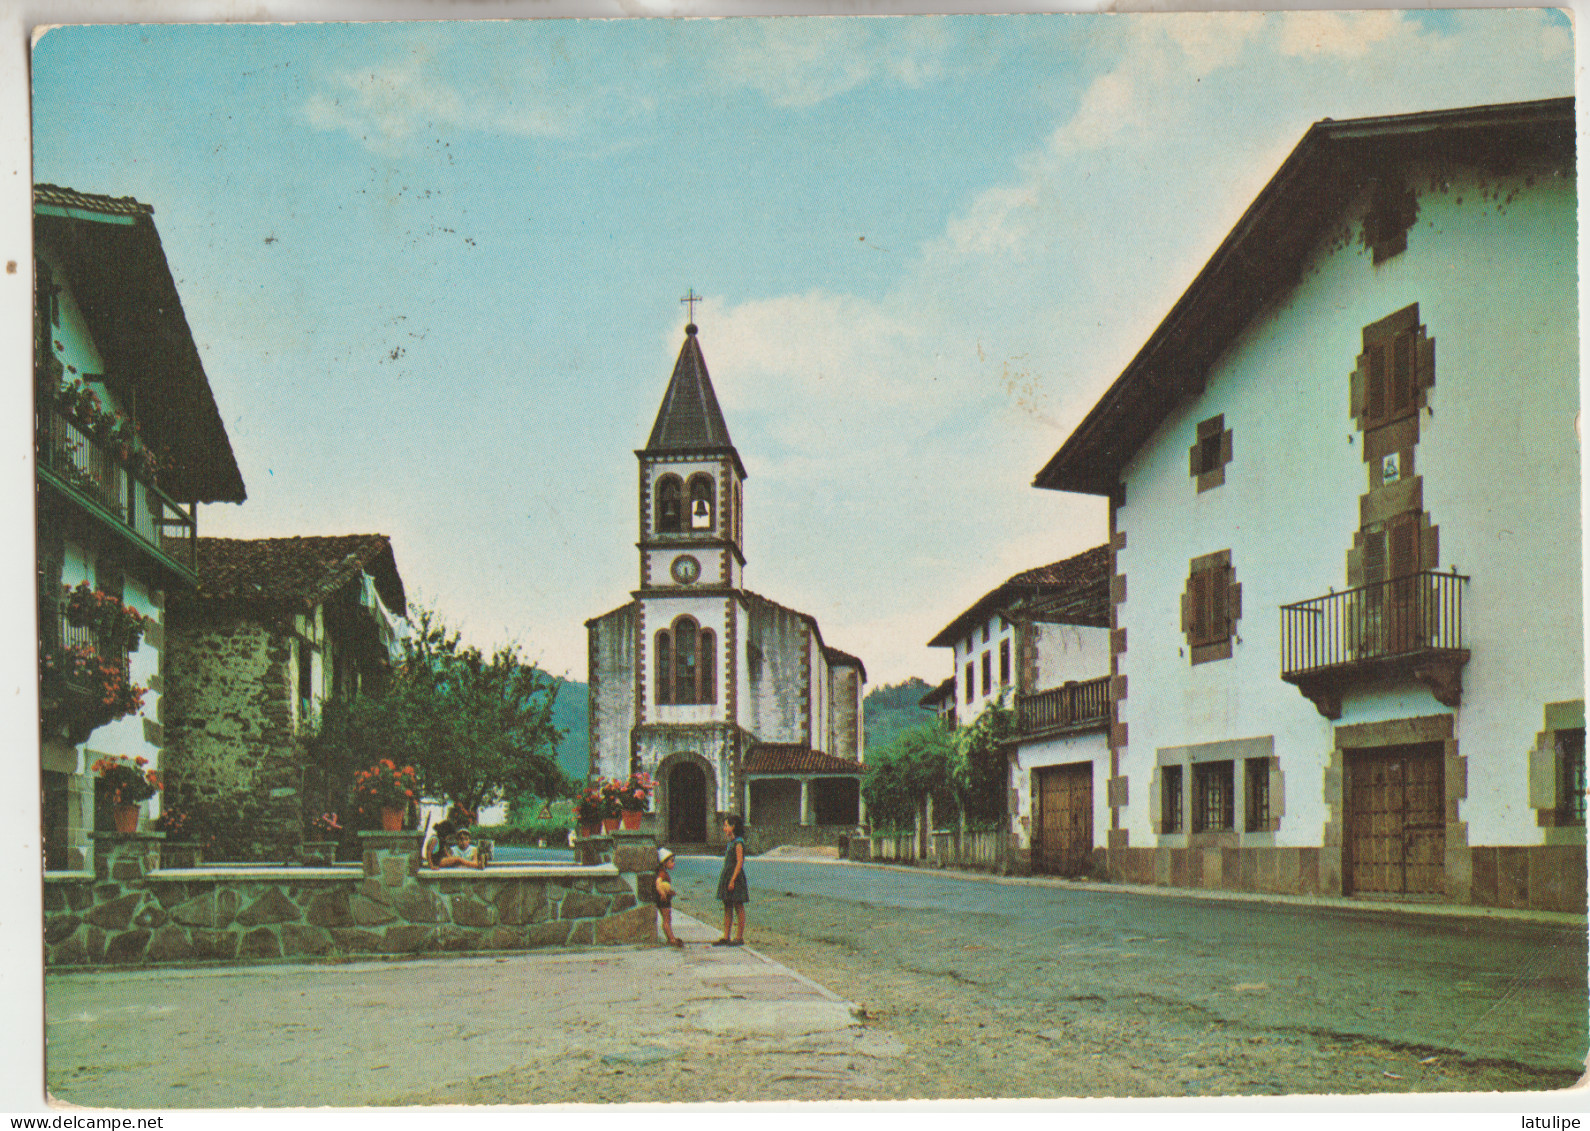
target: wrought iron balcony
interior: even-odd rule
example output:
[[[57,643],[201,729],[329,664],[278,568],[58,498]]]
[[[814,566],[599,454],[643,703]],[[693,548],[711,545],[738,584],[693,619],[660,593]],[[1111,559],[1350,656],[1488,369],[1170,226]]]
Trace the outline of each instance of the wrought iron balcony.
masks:
[[[83,428],[76,420],[53,405],[39,405],[38,416],[37,458],[40,477],[70,492],[100,517],[183,569],[191,581],[196,567],[196,521],[192,514],[158,488],[153,478],[119,457],[113,448]]]
[[[1463,587],[1469,578],[1454,573],[1424,571],[1280,607],[1281,679],[1298,686],[1326,718],[1340,718],[1342,692],[1350,686],[1388,677],[1406,676],[1429,687],[1439,702],[1455,708],[1461,700],[1461,669],[1470,656],[1463,642]]]
[[[1017,697],[1018,729],[1025,736],[1076,728],[1105,725],[1109,718],[1109,676],[1084,681],[1068,683],[1060,687]]]

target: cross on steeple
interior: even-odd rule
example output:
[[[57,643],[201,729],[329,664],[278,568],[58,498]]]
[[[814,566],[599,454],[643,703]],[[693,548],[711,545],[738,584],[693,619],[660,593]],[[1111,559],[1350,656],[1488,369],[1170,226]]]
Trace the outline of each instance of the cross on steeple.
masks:
[[[685,297],[681,298],[681,302],[689,305],[689,319],[690,323],[694,324],[694,306],[696,302],[704,301],[703,296],[696,296],[691,288]]]

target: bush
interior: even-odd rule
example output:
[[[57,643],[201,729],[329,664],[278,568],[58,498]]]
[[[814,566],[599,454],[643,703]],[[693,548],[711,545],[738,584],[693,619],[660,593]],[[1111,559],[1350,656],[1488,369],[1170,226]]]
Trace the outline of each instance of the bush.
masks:
[[[566,843],[573,826],[573,820],[554,820],[534,820],[486,826],[475,826],[473,831],[477,837],[491,839],[498,846],[510,845],[532,847],[543,841],[549,846],[561,846]]]

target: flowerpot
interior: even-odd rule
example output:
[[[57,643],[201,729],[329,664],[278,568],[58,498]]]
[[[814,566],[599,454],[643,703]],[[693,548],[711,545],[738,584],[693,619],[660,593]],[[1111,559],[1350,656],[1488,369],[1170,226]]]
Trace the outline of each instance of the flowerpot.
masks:
[[[116,832],[122,834],[129,834],[137,831],[140,810],[137,804],[116,804],[113,810],[113,816]]]
[[[620,818],[616,817],[603,817],[603,831],[606,833],[617,831],[620,825]]]
[[[599,820],[591,822],[580,822],[578,828],[580,837],[593,837],[598,835],[601,830],[601,825]]]
[[[622,824],[622,828],[626,830],[636,830],[640,829],[644,815],[642,811],[627,811],[623,812],[621,818]]]
[[[384,807],[381,812],[382,830],[392,832],[401,831],[404,823],[404,809],[400,807]]]

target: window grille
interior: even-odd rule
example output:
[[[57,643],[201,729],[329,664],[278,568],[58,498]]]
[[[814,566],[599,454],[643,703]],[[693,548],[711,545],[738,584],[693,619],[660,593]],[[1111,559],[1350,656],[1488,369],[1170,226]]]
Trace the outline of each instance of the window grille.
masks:
[[[1233,829],[1233,764],[1229,761],[1197,764],[1194,768],[1194,833]]]

